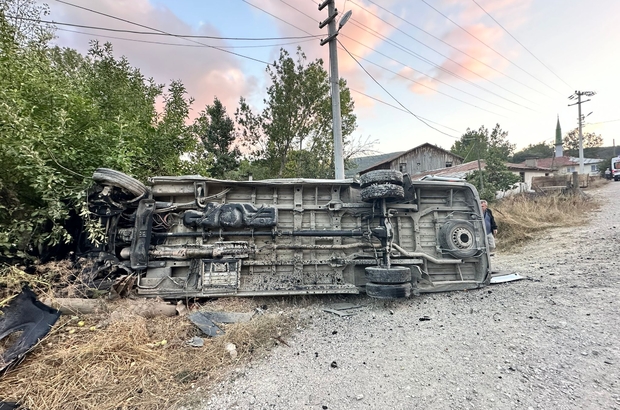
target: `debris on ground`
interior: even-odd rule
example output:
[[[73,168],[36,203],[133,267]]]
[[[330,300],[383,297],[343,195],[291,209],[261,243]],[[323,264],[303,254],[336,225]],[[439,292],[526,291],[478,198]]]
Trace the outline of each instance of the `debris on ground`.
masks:
[[[224,334],[224,331],[213,322],[209,317],[205,315],[201,312],[196,312],[188,315],[188,319],[200,329],[206,336],[210,337],[214,337],[219,336]]]
[[[497,272],[492,275],[491,279],[490,284],[496,284],[510,282],[525,279],[524,277],[516,273],[505,273]]]
[[[350,316],[357,314],[352,310],[361,309],[363,306],[345,302],[340,303],[335,303],[323,309],[323,311],[337,315],[341,317]]]
[[[56,322],[60,316],[60,312],[38,301],[36,296],[30,288],[24,287],[19,295],[11,300],[8,306],[3,309],[0,315],[0,341],[8,337],[10,343],[11,335],[21,333],[19,336],[1,355],[0,372],[4,371],[8,368],[15,365],[21,361],[24,357],[44,336],[48,334],[51,328]]]

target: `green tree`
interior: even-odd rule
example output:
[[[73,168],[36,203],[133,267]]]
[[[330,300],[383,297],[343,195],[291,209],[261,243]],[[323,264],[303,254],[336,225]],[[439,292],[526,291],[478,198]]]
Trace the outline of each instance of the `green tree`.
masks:
[[[28,0],[5,0],[0,7],[0,140],[0,255],[24,257],[35,250],[74,240],[65,227],[70,216],[79,213],[87,215],[84,195],[91,182],[92,173],[96,167],[114,168],[142,179],[155,173],[176,175],[183,172],[182,153],[194,150],[193,139],[186,124],[191,99],[187,98],[182,82],[173,82],[164,96],[167,105],[159,118],[155,108],[155,99],[162,95],[163,87],[146,78],[124,58],[114,58],[111,44],[92,43],[88,55],[83,56],[71,49],[49,48],[48,43],[54,32],[42,30],[43,25],[20,25],[6,18],[6,10],[22,10],[21,15],[37,19],[47,10]]]
[[[250,152],[249,156],[253,161],[253,165],[263,169],[258,173],[273,177],[326,177],[333,176],[333,144],[331,120],[331,104],[329,78],[320,59],[307,63],[305,54],[298,48],[296,61],[282,48],[278,59],[273,65],[266,68],[271,81],[264,103],[265,107],[259,114],[254,112],[243,97],[235,116],[240,128],[240,135],[244,145]],[[356,118],[353,112],[354,104],[345,82],[340,79],[341,91],[341,107],[344,141],[356,127]]]
[[[193,124],[193,131],[196,136],[201,142],[203,151],[197,156],[206,163],[206,173],[210,176],[216,178],[225,178],[231,171],[236,170],[239,164],[240,153],[239,149],[233,146],[237,136],[233,120],[227,115],[226,110],[220,100],[216,97],[212,105],[207,105]]]
[[[464,163],[479,159],[483,159],[487,156],[488,131],[483,125],[477,130],[472,130],[468,128],[461,138],[455,142],[451,148],[451,152],[464,158],[463,161]]]
[[[549,158],[553,156],[554,152],[552,146],[544,142],[541,142],[536,144],[530,144],[525,148],[515,153],[512,157],[511,162],[517,163],[521,163],[527,159],[534,158]]]
[[[465,158],[465,163],[477,159],[484,160],[485,166],[483,172],[475,171],[467,176],[467,180],[477,188],[481,197],[490,201],[494,201],[496,191],[509,189],[519,180],[519,176],[514,174],[507,169],[505,163],[514,151],[515,145],[508,142],[508,132],[501,129],[497,123],[491,132],[482,125],[476,132],[469,129],[463,135],[460,140],[456,141],[450,151]]]
[[[563,147],[565,151],[569,154],[574,156],[578,155],[579,147],[579,131],[577,127],[566,134],[563,140]],[[583,148],[590,148],[601,147],[603,143],[602,136],[591,132],[583,133]]]

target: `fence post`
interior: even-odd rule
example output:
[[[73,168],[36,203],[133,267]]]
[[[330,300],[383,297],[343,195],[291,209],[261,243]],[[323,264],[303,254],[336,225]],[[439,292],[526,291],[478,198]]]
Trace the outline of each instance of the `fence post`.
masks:
[[[572,174],[572,188],[574,193],[577,193],[579,190],[580,185],[579,178],[579,173],[576,171],[575,170]]]

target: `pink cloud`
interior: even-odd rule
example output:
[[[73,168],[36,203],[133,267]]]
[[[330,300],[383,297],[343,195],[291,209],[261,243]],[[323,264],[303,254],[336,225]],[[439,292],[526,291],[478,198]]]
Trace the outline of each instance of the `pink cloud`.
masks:
[[[100,42],[112,41],[115,56],[127,55],[131,65],[139,68],[146,77],[152,77],[159,83],[169,84],[173,79],[180,79],[186,87],[189,95],[195,99],[191,116],[195,116],[199,112],[217,96],[227,108],[228,114],[232,115],[238,103],[239,97],[251,93],[256,86],[256,79],[243,74],[241,63],[237,57],[212,48],[202,47],[198,44],[171,37],[158,38],[126,34],[99,33],[99,34],[179,44],[179,46],[172,46],[149,44],[112,39],[99,38]],[[147,0],[104,0],[94,3],[84,0],[75,0],[75,4],[172,33],[189,33],[207,35],[222,36],[216,28],[208,24],[203,25],[197,30],[186,24],[165,7],[155,7]],[[76,8],[54,3],[52,10],[52,18],[61,21],[80,22],[87,25],[144,31],[148,30],[100,15]],[[98,38],[97,33],[90,36],[59,31],[57,43],[71,47],[83,53],[87,52],[89,39]],[[198,40],[206,45],[208,40]],[[74,29],[78,31],[87,31],[83,29]],[[225,41],[217,44],[226,45]]]

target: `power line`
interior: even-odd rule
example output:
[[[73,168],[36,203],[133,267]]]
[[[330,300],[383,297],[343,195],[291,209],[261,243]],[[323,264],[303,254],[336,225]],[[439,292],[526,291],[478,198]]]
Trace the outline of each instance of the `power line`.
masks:
[[[436,128],[431,125],[419,116],[412,112],[406,107],[379,83],[364,67],[348,50],[339,40],[337,40],[340,45],[368,76],[406,111],[428,127],[440,133],[455,139],[459,139],[459,137],[455,137]]]
[[[366,74],[401,106],[403,107],[403,111],[409,113],[429,127],[439,132],[452,138],[458,139],[458,138],[444,132],[430,125],[424,121],[432,122],[421,117],[413,113],[405,107],[390,93],[380,84],[377,81],[346,48],[338,39],[338,42],[344,51],[348,53],[351,58],[359,65]],[[295,10],[301,14],[315,21],[315,19],[302,11],[283,0],[280,0],[281,2]],[[267,12],[259,7],[251,5],[277,19],[286,23],[299,30],[304,31],[304,30],[292,24],[287,22],[272,14]],[[361,92],[354,90],[356,92],[383,103],[388,104],[384,102]],[[445,128],[458,132],[457,130],[435,123]],[[252,5],[245,0],[241,0],[246,3]]]
[[[378,102],[395,109],[405,113],[412,114],[409,111],[399,107],[386,102],[382,100],[357,90],[350,88],[349,89],[349,90],[356,93]],[[461,131],[454,129],[436,122],[420,116],[420,118],[421,118],[430,123],[433,123],[438,125],[444,128],[457,132],[461,132]]]
[[[589,123],[589,125],[603,124],[604,123],[616,122],[620,121],[620,119],[616,119],[614,120],[610,120],[599,122],[593,123]]]
[[[297,29],[307,34],[312,35],[312,34],[288,22],[283,19],[276,16],[274,14],[270,13],[263,9],[255,5],[250,3],[246,0],[241,0],[245,3],[263,12],[280,21]]]
[[[93,36],[99,38],[117,39],[118,40],[142,43],[160,45],[200,48],[205,47],[201,45],[187,44],[171,43],[128,38],[104,35],[94,33],[90,33],[72,30],[58,28],[55,30],[71,33]],[[315,40],[313,39],[305,39],[307,40],[275,44],[252,45],[230,46],[218,46],[218,47],[227,49],[248,48],[261,48],[282,46],[301,43]]]
[[[430,60],[401,45],[381,34],[358,23],[356,19],[350,19],[351,23],[363,30],[399,49],[428,64],[473,86],[489,93],[511,103],[532,111],[535,111],[529,107],[509,99],[488,89],[465,78],[441,66],[436,64]],[[413,68],[392,58],[387,55],[360,42],[340,32],[340,35],[367,48],[372,51],[413,70]],[[483,99],[461,90],[446,83],[419,70],[414,70],[421,74],[436,81],[449,86],[467,94],[471,95],[484,101]],[[280,1],[314,21],[314,18],[287,3],[283,0]],[[493,84],[525,100],[533,103],[533,101],[512,92],[500,86],[489,80],[486,80]],[[315,4],[314,0],[309,0]],[[352,3],[357,4],[352,1]]]
[[[535,92],[545,95],[545,94],[512,77],[479,59],[456,47],[418,26],[403,18],[377,3],[371,0],[366,0],[398,19],[424,33],[454,50],[470,58],[492,70]],[[369,13],[373,14],[362,6],[358,4],[357,5]],[[421,42],[425,47],[429,48],[431,47]]]
[[[462,80],[469,83],[474,86],[490,93],[509,102],[527,109],[532,110],[531,108],[508,99],[468,80],[438,65],[401,45],[392,41],[379,33],[375,34],[371,33],[375,36],[389,42],[393,45],[421,60]],[[461,90],[442,81],[426,74],[390,57],[389,56],[362,43],[340,32],[340,35],[365,47],[376,53],[381,55],[406,67],[418,72],[423,75],[457,90],[491,104],[490,102],[465,91]],[[403,76],[375,63],[367,60],[362,57],[355,55],[360,58],[387,71],[388,71],[428,88],[430,87]],[[499,116],[501,115],[461,100],[446,93],[435,90],[433,90],[456,100]],[[302,11],[283,0],[279,0],[283,3],[301,14],[314,21],[315,19]],[[351,19],[352,24],[368,32],[368,29],[357,23],[355,19]],[[510,111],[509,109],[499,106],[501,108]],[[294,28],[299,28],[293,25]],[[313,0],[310,0],[315,4]]]
[[[488,48],[507,61],[534,79],[557,93],[561,94],[560,92],[546,83],[542,81],[512,61],[490,46],[484,42],[476,36],[454,21],[431,5],[425,0],[420,0],[426,5],[431,8],[446,19],[451,22],[472,37]]]
[[[205,47],[214,49],[230,54],[243,58],[269,65],[273,64],[265,61],[224,49],[219,47],[206,44],[200,42],[192,39],[186,38],[166,32],[162,30],[154,28],[144,25],[125,19],[81,6],[77,5],[61,0],[55,0],[58,2],[64,4],[87,11],[110,18],[125,22],[129,24],[135,25],[144,28],[166,34],[188,41],[201,45]]]
[[[559,79],[566,85],[571,88],[573,88],[560,77],[536,56],[524,45],[516,38],[500,23],[483,8],[476,0],[471,0],[484,12],[509,35],[520,45],[533,57]]]
[[[496,86],[514,95],[530,102],[533,102],[526,98],[519,95],[513,92],[483,76],[479,74],[453,59],[441,53],[435,49],[420,41],[406,32],[377,15],[368,10],[362,6],[356,3],[352,0],[352,3],[355,4],[367,13],[391,27],[400,32],[414,41],[418,43],[449,61],[469,72],[482,79],[487,81]],[[541,92],[524,84],[521,84],[534,91],[543,95],[545,94]],[[362,28],[366,31],[371,30],[375,33],[377,31],[366,28]],[[505,75],[497,70],[496,71],[503,75]]]
[[[424,84],[409,78],[399,73],[382,66],[367,59],[358,55],[351,53],[351,54],[359,59],[367,62],[382,69],[407,80],[436,92],[439,94],[443,95],[460,102],[469,105],[473,107],[490,113],[499,116],[506,118],[506,117],[502,115],[478,106],[465,101],[438,90],[432,88]],[[491,104],[490,102],[483,100],[483,101],[487,102]]]
[[[529,107],[509,99],[500,95],[465,78],[453,72],[433,63],[423,57],[419,56],[414,53],[403,47],[399,46],[402,50],[427,63],[434,66],[434,67],[468,83],[473,86],[496,96],[513,104],[520,106],[529,110],[534,110]],[[339,35],[346,38],[371,50],[376,53],[385,57],[393,61],[397,61],[387,55],[360,42],[347,35],[340,33]],[[419,70],[414,70],[424,75],[439,82],[445,83],[441,81],[436,78],[431,76],[424,73]],[[404,66],[413,69],[411,66],[406,65]],[[354,21],[353,24],[357,24]]]
[[[313,39],[320,38],[322,35],[295,36],[279,37],[265,37],[261,38],[245,37],[225,37],[201,35],[178,34],[161,32],[153,32],[141,31],[122,29],[118,29],[106,27],[94,26],[48,20],[37,19],[7,15],[7,17],[18,20],[29,21],[58,25],[106,31],[124,33],[143,35],[162,36],[166,36],[188,38],[213,39],[218,40],[243,41],[268,41],[279,40],[302,39]]]

